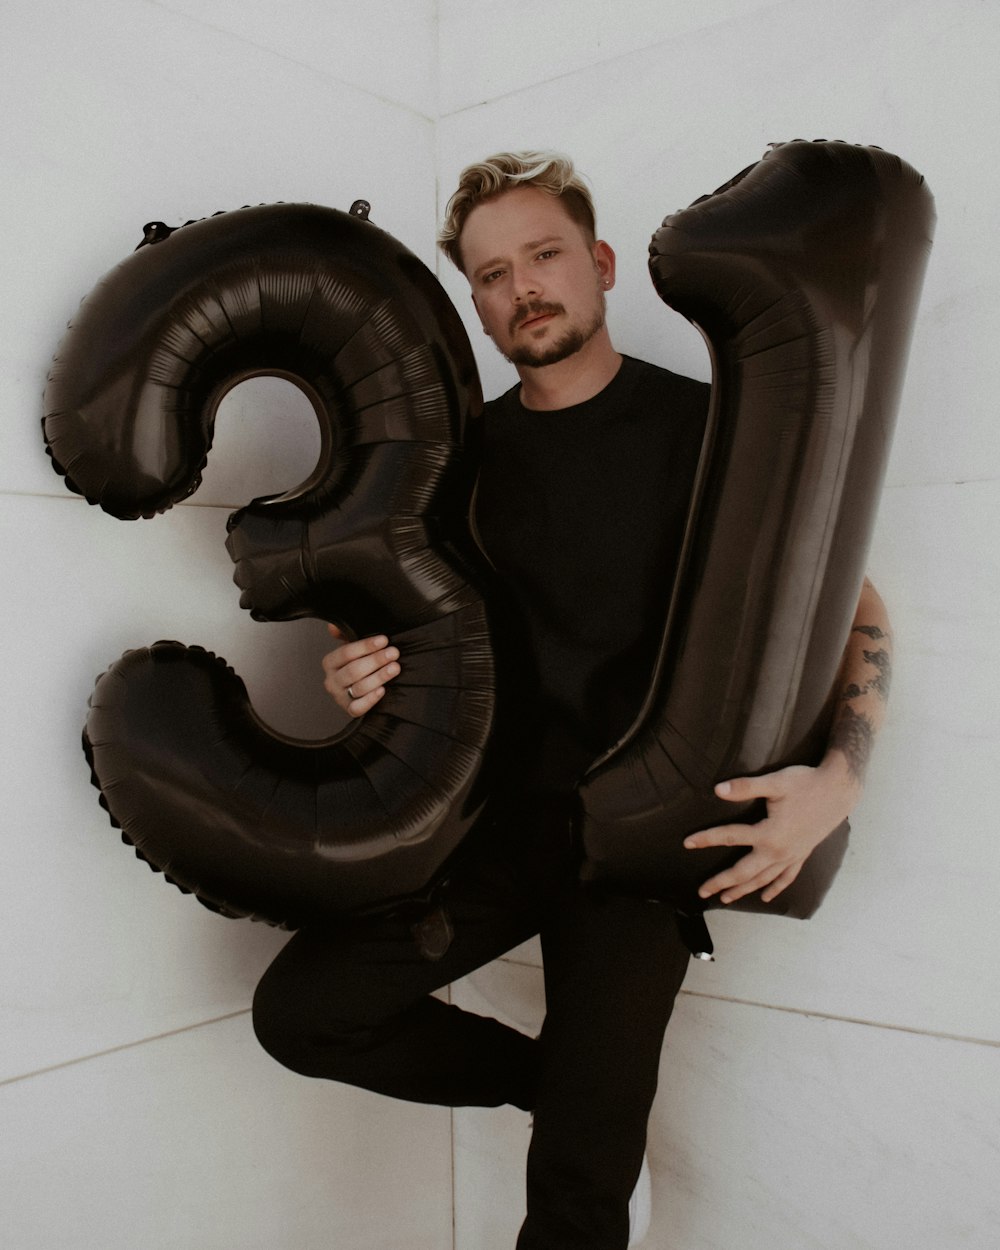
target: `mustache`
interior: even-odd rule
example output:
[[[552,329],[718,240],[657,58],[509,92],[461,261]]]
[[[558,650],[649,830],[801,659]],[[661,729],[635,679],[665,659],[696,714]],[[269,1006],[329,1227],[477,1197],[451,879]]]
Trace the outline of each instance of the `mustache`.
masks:
[[[555,303],[533,302],[522,306],[518,309],[510,320],[509,331],[511,335],[519,325],[526,320],[537,316],[562,314],[565,310],[561,304]]]

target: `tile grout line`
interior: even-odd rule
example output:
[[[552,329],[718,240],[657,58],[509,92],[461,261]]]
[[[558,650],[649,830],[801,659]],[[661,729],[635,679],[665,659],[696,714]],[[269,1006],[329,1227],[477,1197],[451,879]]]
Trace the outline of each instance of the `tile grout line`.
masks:
[[[439,0],[434,0],[435,42],[434,46],[436,81],[436,89],[433,146],[434,210],[435,225],[441,221],[441,184],[439,142],[439,132],[441,117],[441,65],[442,61],[440,7]],[[455,1107],[450,1107],[449,1112],[451,1217],[451,1250],[457,1250],[457,1157]],[[440,249],[435,247],[433,275],[440,283],[443,257]],[[453,1005],[452,987],[449,983],[446,989],[448,1003]]]
[[[914,1026],[874,1020],[809,1009],[773,1004],[726,995],[715,995],[693,990],[682,990],[681,993],[690,997],[751,1007],[839,1023],[845,1023],[873,1029],[879,1029],[991,1048],[1000,1048],[1000,1040],[946,1032],[941,1030],[925,1029]]]
[[[913,1035],[1000,1049],[1000,1039],[993,1039],[955,1033],[838,1014],[819,1010],[774,1004],[729,995],[715,994],[682,988],[679,995],[711,1001],[752,1007],[767,1011],[776,1011],[789,1014],[876,1029],[884,1029]],[[525,961],[502,958],[502,962],[512,966],[540,972],[539,965]]]
[[[127,1042],[85,1055],[56,1063],[11,1077],[0,1079],[0,1087],[7,1086],[121,1052],[227,1021],[250,1014],[250,1007],[230,1013]]]
[[[411,105],[390,98],[368,87],[349,82],[336,74],[330,73],[268,45],[260,43],[236,30],[215,24],[205,19],[174,7],[162,0],[146,0],[152,5],[171,14],[182,22],[187,21],[203,26],[222,36],[254,48],[268,55],[295,66],[325,83],[332,82],[366,95],[384,104],[410,113],[436,126],[438,119]]]
[[[953,486],[957,487],[990,484],[999,480],[995,474],[976,477],[929,479],[915,482],[885,483],[884,491],[892,491]],[[46,499],[74,503],[86,503],[83,497],[71,491],[0,488],[0,498],[23,498]],[[200,501],[194,498],[187,498],[173,505],[171,510],[178,508],[216,509],[231,512],[245,506],[246,501],[240,503]],[[438,257],[436,261],[436,269],[432,271],[440,282],[441,265]],[[435,201],[440,205],[440,185],[435,185]]]
[[[709,1001],[725,1003],[863,1027],[890,1031],[991,1048],[1000,1049],[1000,1040],[958,1034],[807,1009],[767,1003],[733,996],[710,994],[700,991],[682,989],[680,995]],[[0,1088],[128,1050],[251,1014],[249,1007],[237,1011],[124,1043],[0,1080]],[[454,1108],[450,1113],[453,1246],[454,1250],[455,1170],[455,1141]],[[540,971],[534,964],[511,960],[502,961],[514,966]]]
[[[449,1112],[450,1150],[451,1205],[451,1250],[457,1250],[457,1201],[456,1168],[455,1112],[455,1107],[450,1107]]]
[[[450,1163],[451,1219],[451,1250],[456,1250],[457,1242],[457,1202],[456,1167],[455,1107],[450,1107],[449,1112]],[[446,1000],[450,1005],[454,1005],[451,984],[446,987]]]
[[[567,78],[596,69],[606,71],[611,67],[630,58],[651,52],[658,52],[661,48],[714,29],[733,19],[719,18],[703,26],[694,27],[677,35],[672,34],[656,40],[652,43],[645,44],[606,56],[594,61],[568,69],[550,78],[531,81],[525,84],[461,106],[446,113],[441,112],[439,99],[437,121],[453,118],[475,109],[486,107],[520,94],[543,88]],[[771,0],[763,7],[768,10],[780,8],[785,0]]]

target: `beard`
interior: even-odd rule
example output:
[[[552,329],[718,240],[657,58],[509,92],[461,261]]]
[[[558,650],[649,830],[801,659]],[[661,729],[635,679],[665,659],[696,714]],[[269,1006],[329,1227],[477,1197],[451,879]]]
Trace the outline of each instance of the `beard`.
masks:
[[[535,346],[529,342],[506,349],[495,343],[502,355],[515,366],[523,366],[536,368],[556,364],[579,352],[598,332],[606,322],[606,304],[603,291],[599,291],[598,304],[589,322],[581,326],[569,327],[558,340],[543,346]],[[539,303],[523,307],[512,321],[510,329],[512,338],[517,325],[528,318],[546,313],[560,314],[565,312],[563,305]]]

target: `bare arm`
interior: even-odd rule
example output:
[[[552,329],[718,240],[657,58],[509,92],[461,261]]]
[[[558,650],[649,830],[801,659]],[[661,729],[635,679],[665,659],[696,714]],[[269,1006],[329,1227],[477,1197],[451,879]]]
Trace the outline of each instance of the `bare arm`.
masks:
[[[843,754],[850,771],[859,784],[863,782],[875,737],[884,720],[891,677],[892,651],[891,629],[884,604],[871,582],[866,577],[847,646],[842,673],[839,703],[829,741],[829,749]]]
[[[735,865],[705,882],[699,892],[704,899],[717,894],[724,904],[761,889],[763,901],[770,901],[794,881],[810,852],[851,813],[859,800],[876,733],[884,720],[891,670],[891,628],[883,602],[869,579],[865,579],[842,664],[836,711],[825,756],[817,767],[793,766],[755,778],[737,778],[715,787],[719,797],[738,802],[760,797],[767,801],[767,816],[755,825],[737,824],[719,826],[694,834],[684,842],[689,849],[717,846],[746,846],[750,850]]]

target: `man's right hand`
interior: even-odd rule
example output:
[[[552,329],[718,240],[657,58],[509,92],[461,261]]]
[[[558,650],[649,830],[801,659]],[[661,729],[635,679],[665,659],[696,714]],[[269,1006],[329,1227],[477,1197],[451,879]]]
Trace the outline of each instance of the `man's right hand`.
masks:
[[[398,649],[390,645],[386,637],[380,635],[341,644],[338,648],[323,657],[322,664],[325,674],[324,686],[335,701],[349,716],[362,717],[384,696],[386,683],[399,674]],[[335,639],[342,640],[344,634],[334,625],[328,623],[328,630]]]

